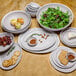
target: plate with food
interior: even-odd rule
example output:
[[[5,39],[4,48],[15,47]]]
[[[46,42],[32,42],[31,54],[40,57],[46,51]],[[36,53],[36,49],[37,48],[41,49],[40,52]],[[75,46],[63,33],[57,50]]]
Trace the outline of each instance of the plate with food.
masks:
[[[21,59],[22,55],[22,49],[20,48],[18,44],[14,44],[8,51],[0,55],[1,63],[0,62],[0,67],[5,70],[9,70],[12,69],[17,66]]]
[[[0,33],[0,50],[1,48],[0,52],[2,52],[6,51],[12,46],[14,42],[14,38],[13,34],[4,32],[5,33]]]
[[[58,36],[54,33],[53,32],[51,33],[46,32],[42,29],[38,28],[33,28],[35,29],[30,29],[25,33],[20,35],[18,39],[18,42],[21,47],[26,50],[30,52],[37,53],[45,53],[50,52],[57,48],[60,42]],[[26,36],[27,34],[27,38]],[[54,39],[54,40],[53,41],[53,39]]]
[[[60,35],[60,40],[66,45],[70,47],[76,47],[76,28],[68,28],[68,29],[61,32]]]
[[[56,51],[52,52],[52,54],[50,55],[50,61],[54,68],[57,69],[58,71],[65,72],[65,73],[71,72],[75,70],[75,67],[76,67],[75,63],[76,64],[76,61],[69,61],[69,58],[70,60],[74,60],[75,57],[76,56],[75,54],[76,54],[73,50],[70,49],[71,48],[63,47],[63,46],[60,46]],[[58,53],[57,52],[60,52],[60,54],[58,55]],[[70,52],[69,51],[66,51],[66,50],[70,50]],[[59,58],[59,61],[57,59]],[[60,51],[60,49],[62,50]],[[68,54],[70,54],[68,55]],[[58,55],[58,57],[57,56]],[[65,51],[64,50],[65,50]],[[67,52],[68,52],[68,53]],[[56,54],[57,54],[57,55]],[[66,56],[66,57],[65,56]],[[68,58],[67,58],[68,57]],[[68,60],[68,61],[67,61]]]
[[[68,7],[65,5],[58,3],[49,3],[51,4],[47,4],[41,7],[38,11],[36,15],[37,16],[37,20],[41,27],[42,27],[46,30],[50,32],[51,31],[59,31],[65,29],[69,26],[70,26],[71,22],[72,23],[74,15],[73,14],[72,10]]]
[[[10,12],[4,16],[1,22],[2,28],[6,31],[13,33],[21,33],[25,31],[26,31],[27,27],[29,27],[31,22],[31,18],[29,14],[28,14],[24,11],[13,11],[11,12]]]
[[[53,61],[54,59],[55,64],[61,68],[65,68],[63,69],[68,68],[70,68],[74,66],[76,62],[75,59],[76,61],[76,53],[74,51],[67,47],[61,47],[63,46],[59,47],[60,48],[55,51],[57,52],[53,52],[55,53],[51,56],[53,56]],[[67,52],[67,50],[68,50],[68,51]]]

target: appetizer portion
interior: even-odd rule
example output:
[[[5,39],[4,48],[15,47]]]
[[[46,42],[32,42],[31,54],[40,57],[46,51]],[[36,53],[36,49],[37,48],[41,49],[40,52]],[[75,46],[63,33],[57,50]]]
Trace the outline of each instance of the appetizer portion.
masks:
[[[64,65],[67,65],[69,61],[75,61],[76,59],[76,54],[71,52],[69,52],[62,50],[58,58],[59,58],[60,62]]]
[[[8,67],[13,65],[16,64],[17,61],[19,56],[20,56],[20,51],[15,51],[13,55],[10,59],[6,60],[3,61],[2,64],[4,67]]]
[[[43,12],[40,19],[40,23],[44,26],[49,28],[58,29],[65,27],[69,22],[69,17],[68,12],[65,12],[65,13],[61,11],[59,7],[55,8],[49,8],[45,11]]]
[[[76,38],[76,33],[74,32],[69,32],[68,34],[68,38],[69,40],[74,39]]]
[[[22,18],[16,18],[18,19],[13,19],[10,21],[11,25],[13,25],[16,29],[20,29],[21,27],[24,23],[24,19]]]
[[[49,37],[50,36],[44,33],[44,34],[33,33],[35,34],[30,35],[30,37],[26,40],[29,46],[35,46],[39,43],[37,42],[41,43]]]
[[[4,37],[0,37],[0,46],[4,46],[4,47],[11,44],[12,41],[11,40],[10,36],[2,36]]]
[[[64,65],[67,65],[68,63],[68,59],[66,58],[67,52],[67,51],[62,50],[58,58],[59,58],[60,62]]]

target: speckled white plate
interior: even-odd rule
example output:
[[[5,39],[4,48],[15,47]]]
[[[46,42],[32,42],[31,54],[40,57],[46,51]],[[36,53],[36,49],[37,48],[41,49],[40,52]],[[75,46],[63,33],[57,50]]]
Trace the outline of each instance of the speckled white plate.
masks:
[[[68,73],[74,71],[76,68],[76,64],[75,66],[76,62],[75,62],[73,66],[68,68],[62,68],[54,59],[54,53],[57,51],[55,51],[51,53],[53,54],[50,55],[50,62],[55,69],[61,72]],[[59,46],[59,48],[60,48],[60,47]],[[64,67],[64,66],[63,65],[63,67]]]
[[[56,34],[52,32],[53,33],[48,33],[50,34],[50,36],[51,34],[54,39],[55,43],[53,45],[46,49],[42,48],[45,50],[31,50],[30,48],[26,48],[26,45],[25,47],[23,46],[21,41],[22,37],[24,34],[20,35],[18,39],[18,42],[19,44],[23,49],[33,53],[47,53],[52,51],[57,48],[60,42],[58,37],[57,34]],[[34,30],[35,31],[40,31],[38,30],[44,31],[45,34],[45,31],[39,28],[35,28],[33,29],[28,30],[30,31],[30,32]]]
[[[10,45],[6,45],[5,47],[0,45],[0,52],[3,52],[7,50],[12,46],[14,42],[14,38],[13,34],[4,32],[5,33],[0,33],[0,37],[7,36],[9,36],[10,37],[12,42],[11,43]]]
[[[21,33],[25,31],[26,31],[26,27],[28,26],[29,27],[31,22],[31,18],[29,14],[28,14],[24,11],[14,11],[10,12],[4,16],[1,22],[1,24],[4,30],[12,33]],[[11,19],[16,19],[20,17],[24,19],[24,23],[20,29],[15,29],[10,23]]]
[[[0,67],[5,70],[9,70],[12,69],[17,66],[21,59],[22,55],[22,50],[19,46],[18,44],[14,44],[10,49],[15,46],[14,50],[8,54],[9,51],[6,52],[0,55]],[[8,67],[3,67],[2,62],[5,60],[7,60],[11,58],[12,55],[13,57],[13,53],[16,51],[18,51],[16,50],[20,51],[20,55],[16,63],[16,64],[13,65]]]
[[[66,50],[65,51],[76,53],[71,49],[67,47],[61,46],[57,49],[56,48],[56,52],[55,50],[51,55],[53,56],[51,56],[55,64],[59,67],[65,69],[73,67],[76,63],[76,61],[74,62],[70,62],[66,65],[61,64],[59,59],[58,58],[58,57],[62,50]]]
[[[71,32],[75,32],[76,34],[76,28],[70,28],[64,31],[60,32],[60,39],[62,42],[64,44],[70,47],[76,47],[76,38],[74,39],[69,40],[68,37],[68,33]]]

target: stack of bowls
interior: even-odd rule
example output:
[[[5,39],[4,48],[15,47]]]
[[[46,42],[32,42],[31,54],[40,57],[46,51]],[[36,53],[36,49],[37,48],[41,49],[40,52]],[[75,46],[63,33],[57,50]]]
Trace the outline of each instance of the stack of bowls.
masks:
[[[37,12],[40,7],[41,6],[36,3],[32,2],[30,3],[26,6],[25,11],[31,15],[31,17],[35,17]]]

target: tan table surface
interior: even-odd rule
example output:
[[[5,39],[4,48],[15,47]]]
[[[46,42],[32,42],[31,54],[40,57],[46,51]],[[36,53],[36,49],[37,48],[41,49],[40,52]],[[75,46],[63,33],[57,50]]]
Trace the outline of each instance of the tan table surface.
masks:
[[[73,73],[65,74],[60,72],[54,69],[51,65],[49,59],[50,53],[46,54],[34,54],[24,51],[23,50],[23,55],[21,60],[17,67],[16,67],[13,69],[9,71],[5,71],[0,69],[0,76],[67,76],[65,75],[70,76],[76,76],[76,71],[72,72]],[[26,5],[31,2],[34,1],[32,2],[36,2],[40,4],[41,6],[48,3],[61,3],[66,5],[71,8],[73,12],[75,17],[74,16],[74,20],[71,26],[71,27],[75,27],[76,29],[76,0],[0,0],[0,23],[2,18],[2,17],[7,13],[14,10],[24,10]],[[39,26],[36,19],[34,17],[32,20],[32,23],[30,28],[39,27]],[[19,35],[15,36],[15,42],[17,42],[17,38],[18,36]],[[1,28],[0,26],[0,32],[3,32]],[[76,48],[71,48],[75,51],[76,51]],[[63,45],[61,42],[60,45]]]

